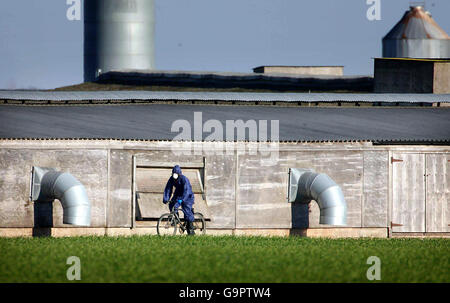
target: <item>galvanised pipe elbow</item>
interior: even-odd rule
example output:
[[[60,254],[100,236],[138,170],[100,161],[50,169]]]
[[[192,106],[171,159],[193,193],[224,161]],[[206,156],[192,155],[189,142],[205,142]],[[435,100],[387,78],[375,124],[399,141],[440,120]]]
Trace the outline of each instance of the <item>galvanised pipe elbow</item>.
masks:
[[[91,220],[91,205],[85,188],[74,176],[69,173],[65,173],[52,170],[43,170],[40,168],[34,168],[34,170],[38,169],[37,176],[41,172],[40,178],[37,178],[33,172],[33,190],[35,190],[35,186],[39,185],[38,192],[36,200],[47,201],[57,199],[61,202],[63,209],[63,223],[80,226],[90,226]],[[40,181],[39,184],[34,183]]]
[[[309,203],[311,200],[315,200],[318,204],[320,209],[320,219],[319,223],[323,224],[339,226],[346,226],[347,212],[347,205],[342,190],[328,175],[321,173],[316,173],[312,171],[308,171],[295,169],[290,169],[290,177],[289,202]]]

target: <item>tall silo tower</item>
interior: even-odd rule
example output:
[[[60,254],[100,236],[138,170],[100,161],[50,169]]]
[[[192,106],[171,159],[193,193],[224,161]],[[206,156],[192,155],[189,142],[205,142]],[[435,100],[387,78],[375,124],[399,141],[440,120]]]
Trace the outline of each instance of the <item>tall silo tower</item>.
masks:
[[[94,80],[99,74],[114,70],[135,69],[154,69],[154,0],[84,0],[84,79],[86,82]]]
[[[394,27],[383,39],[383,57],[400,58],[450,58],[450,38],[444,30],[434,21],[429,12],[425,11],[422,6],[413,6],[406,12],[402,18]]]

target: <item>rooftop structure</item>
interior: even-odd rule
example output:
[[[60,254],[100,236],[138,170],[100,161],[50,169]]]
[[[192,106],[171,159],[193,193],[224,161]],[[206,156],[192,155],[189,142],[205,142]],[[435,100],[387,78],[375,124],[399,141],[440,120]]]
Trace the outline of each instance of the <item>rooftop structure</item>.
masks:
[[[260,66],[253,69],[254,73],[275,74],[288,74],[309,75],[319,75],[340,76],[344,76],[344,66]]]
[[[402,18],[383,39],[383,57],[420,58],[450,58],[450,38],[446,32],[436,23],[429,12],[425,11],[422,6],[413,6],[404,14]]]
[[[450,94],[450,59],[422,59],[400,58],[376,58],[375,63],[374,92],[379,93],[434,94]]]

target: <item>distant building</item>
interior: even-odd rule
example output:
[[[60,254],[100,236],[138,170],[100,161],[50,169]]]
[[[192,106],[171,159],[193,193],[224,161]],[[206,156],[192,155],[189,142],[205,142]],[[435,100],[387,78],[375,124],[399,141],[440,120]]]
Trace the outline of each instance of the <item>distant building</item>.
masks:
[[[406,12],[402,18],[383,39],[383,57],[394,58],[450,58],[450,38],[446,32],[433,20],[430,13],[424,10],[422,6],[413,6]]]
[[[339,76],[343,76],[344,66],[260,66],[253,69],[254,73],[275,74],[286,74],[307,75],[311,75],[318,76],[322,75]]]
[[[210,90],[221,90],[225,89],[242,90],[285,91],[308,92],[306,91],[322,92],[326,91],[369,92],[373,91],[373,76],[354,76],[332,75],[331,72],[327,75],[298,74],[290,73],[239,73],[233,72],[179,71],[145,70],[119,70],[101,74],[96,80],[97,84],[111,85],[145,86],[149,87],[154,86],[164,86],[165,91],[169,87],[181,87],[190,89],[197,88],[207,88]],[[99,88],[99,90],[109,90],[105,88]]]
[[[443,94],[450,93],[450,59],[417,59],[395,58],[376,58],[374,72],[375,76],[374,85],[374,91],[377,93],[426,93]]]

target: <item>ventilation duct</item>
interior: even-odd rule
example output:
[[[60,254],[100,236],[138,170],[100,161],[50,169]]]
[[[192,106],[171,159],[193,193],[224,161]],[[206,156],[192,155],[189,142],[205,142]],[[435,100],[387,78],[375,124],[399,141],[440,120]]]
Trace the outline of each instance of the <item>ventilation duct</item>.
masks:
[[[318,204],[320,209],[320,219],[319,223],[323,224],[339,226],[346,226],[347,207],[342,190],[328,175],[321,173],[317,173],[311,170],[290,168],[289,175],[288,202],[297,202],[305,204],[309,203],[311,200],[315,200]]]
[[[80,226],[90,226],[91,216],[91,205],[86,192],[85,188],[75,177],[68,173],[59,172],[51,168],[47,168],[33,167],[32,177],[31,200],[39,202],[52,201],[56,199],[60,200],[63,208],[63,223]]]

